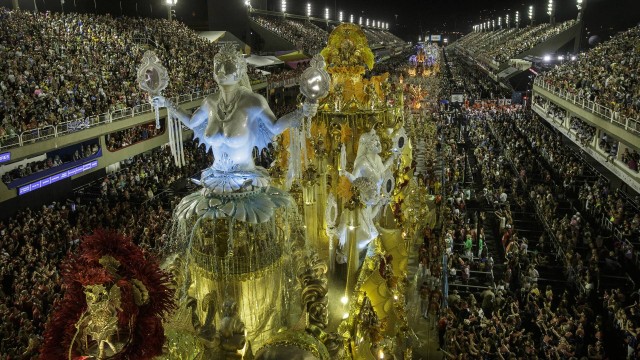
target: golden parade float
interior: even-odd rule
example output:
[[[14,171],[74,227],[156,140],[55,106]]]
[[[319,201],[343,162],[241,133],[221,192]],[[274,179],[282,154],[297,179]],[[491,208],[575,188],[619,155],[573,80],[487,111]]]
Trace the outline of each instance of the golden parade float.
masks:
[[[242,55],[232,45],[224,45],[214,60],[214,76],[221,90],[205,99],[196,113],[189,114],[161,95],[169,77],[154,53],[146,53],[138,73],[138,82],[151,95],[156,111],[166,107],[172,152],[178,165],[182,163],[180,126],[187,126],[214,155],[213,164],[195,181],[200,188],[182,199],[173,213],[171,253],[164,262],[164,270],[172,275],[172,282],[160,271],[156,283],[141,282],[131,271],[119,275],[121,260],[95,255],[92,265],[106,274],[104,285],[94,289],[90,281],[73,291],[78,298],[84,292],[87,298],[73,309],[77,317],[63,323],[68,332],[81,334],[76,338],[65,338],[67,359],[125,359],[124,351],[138,351],[118,336],[127,332],[120,296],[135,310],[155,303],[150,316],[155,337],[149,359],[411,359],[411,348],[406,306],[408,251],[426,206],[418,201],[404,201],[408,194],[420,195],[412,176],[412,143],[405,129],[403,84],[393,84],[388,75],[366,76],[375,64],[363,31],[355,24],[341,24],[331,33],[327,46],[300,78],[300,90],[305,99],[300,109],[276,119],[263,97],[251,91]],[[252,157],[253,147],[263,148],[273,140],[277,145],[277,161],[268,171],[256,165]],[[108,316],[109,329],[98,331],[99,323],[82,320],[96,302]],[[125,279],[131,291],[118,294],[119,278]],[[143,340],[144,331],[139,330],[125,339]]]

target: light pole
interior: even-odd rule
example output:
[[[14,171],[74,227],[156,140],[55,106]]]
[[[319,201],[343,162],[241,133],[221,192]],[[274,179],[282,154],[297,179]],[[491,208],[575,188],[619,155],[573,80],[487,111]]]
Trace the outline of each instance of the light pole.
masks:
[[[510,28],[509,15],[510,14],[506,14],[505,19],[505,23],[508,30]]]
[[[353,23],[354,23],[354,16],[352,13],[350,16],[350,21],[348,22]]]
[[[498,28],[501,29],[502,27],[502,18],[500,17],[498,17]]]
[[[339,11],[339,22],[342,23],[343,21],[343,12],[341,11]]]
[[[577,2],[576,6],[578,10],[578,12],[577,21],[581,21],[583,17],[586,6],[586,0],[577,0]]]
[[[515,14],[515,25],[516,29],[519,29],[519,22],[520,20],[519,15],[519,11],[516,11]]]
[[[167,10],[167,18],[170,22],[171,21],[173,17],[173,13],[172,8],[177,4],[177,0],[166,0]]]
[[[329,20],[329,8],[325,8],[325,18],[327,26],[328,26]]]
[[[584,24],[583,25],[582,20],[584,16],[584,12],[587,4],[587,0],[577,0],[576,6],[578,10],[577,20],[578,24],[578,31],[575,39],[574,46],[574,53],[576,53],[577,54],[580,48],[580,43],[582,39],[582,36]]]
[[[307,3],[307,16],[310,20],[311,14],[312,7],[311,9],[311,3]]]
[[[287,3],[287,1],[285,0],[281,0],[281,10],[283,14],[283,17],[286,17]]]
[[[533,5],[530,5],[528,14],[532,27],[534,23],[534,9]]]
[[[363,25],[363,19],[360,15],[358,24],[361,26]]]
[[[548,2],[547,13],[550,17],[550,24],[551,26],[555,26],[555,8],[553,2],[553,0],[549,0]]]

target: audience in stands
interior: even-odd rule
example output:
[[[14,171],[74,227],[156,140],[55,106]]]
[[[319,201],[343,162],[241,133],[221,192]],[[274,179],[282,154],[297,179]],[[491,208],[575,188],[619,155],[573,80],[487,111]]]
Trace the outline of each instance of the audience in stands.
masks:
[[[463,91],[466,99],[472,99],[476,100],[485,99],[510,98],[510,91],[502,87],[497,83],[486,76],[478,69],[474,69],[468,66],[460,56],[450,54],[448,59],[453,83],[455,88],[459,91]]]
[[[0,72],[0,144],[17,144],[12,137],[29,130],[68,122],[83,122],[93,116],[149,103],[146,95],[136,84],[136,72],[144,52],[148,49],[154,50],[169,71],[170,81],[164,95],[169,97],[215,90],[217,86],[210,72],[218,45],[200,36],[180,22],[145,18],[113,17],[106,15],[22,11],[0,8],[0,56],[4,65]],[[253,81],[264,79],[261,74],[251,67],[248,72]],[[72,131],[80,131],[83,127],[74,127]]]
[[[311,22],[277,17],[271,17],[256,15],[251,17],[258,23],[264,27],[276,33],[292,43],[297,49],[301,50],[310,55],[314,55],[322,50],[326,45],[328,38],[327,32]]]
[[[613,119],[625,123],[625,118],[640,119],[640,84],[637,71],[640,61],[640,54],[637,50],[637,45],[640,40],[640,26],[636,26],[600,44],[591,50],[578,56],[577,60],[567,62],[544,74],[542,79],[557,90],[569,93],[583,99],[592,101],[611,110]],[[629,124],[634,127],[638,124]],[[640,127],[634,130],[640,131]]]
[[[74,154],[60,157],[60,155],[48,156],[45,160],[28,162],[2,174],[2,181],[6,184],[8,184],[15,180],[37,173],[44,170],[50,169],[68,162],[75,161],[85,158],[98,153],[99,147],[97,143],[96,144],[83,146],[78,144],[79,149],[74,152]]]
[[[571,20],[552,26],[549,24],[543,24],[531,27],[526,31],[520,35],[515,37],[511,37],[505,42],[497,45],[487,51],[485,55],[497,63],[501,64],[521,53],[532,48],[537,45],[558,34],[575,24],[575,20]]]
[[[160,135],[164,132],[165,127],[163,126],[159,129],[155,127],[155,121],[140,125],[112,133],[106,135],[107,148],[111,151],[115,151],[128,146],[154,137]]]
[[[575,136],[578,141],[585,146],[587,146],[591,143],[594,138],[596,130],[595,127],[591,126],[586,122],[577,117],[571,117],[570,122],[570,126],[571,130],[575,132]]]
[[[495,64],[501,64],[530,49],[565,30],[575,24],[575,20],[571,20],[552,26],[548,23],[543,23],[538,25],[523,27],[519,29],[503,29],[470,33],[457,42],[457,46],[483,62],[491,61]]]

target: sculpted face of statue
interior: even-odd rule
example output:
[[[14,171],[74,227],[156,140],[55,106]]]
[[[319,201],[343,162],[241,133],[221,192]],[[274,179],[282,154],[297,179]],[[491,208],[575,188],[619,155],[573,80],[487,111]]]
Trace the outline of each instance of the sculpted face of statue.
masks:
[[[379,154],[382,150],[380,141],[379,137],[373,128],[369,133],[363,134],[360,139],[358,150],[358,154]]]
[[[214,79],[221,85],[233,85],[238,84],[246,73],[246,62],[240,53],[230,46],[227,46],[214,56]]]

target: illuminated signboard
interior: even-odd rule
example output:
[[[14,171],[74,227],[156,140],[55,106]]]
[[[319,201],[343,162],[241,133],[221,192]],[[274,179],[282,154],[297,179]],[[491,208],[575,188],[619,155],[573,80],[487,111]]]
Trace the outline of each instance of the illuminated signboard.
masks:
[[[59,181],[89,170],[98,166],[98,162],[99,161],[95,160],[90,162],[67,170],[37,181],[24,186],[18,188],[18,194],[22,195],[49,185]]]
[[[11,157],[11,153],[10,152],[0,153],[0,163],[10,161]]]
[[[437,42],[441,41],[441,35],[432,35],[431,34],[430,39],[432,42]]]

